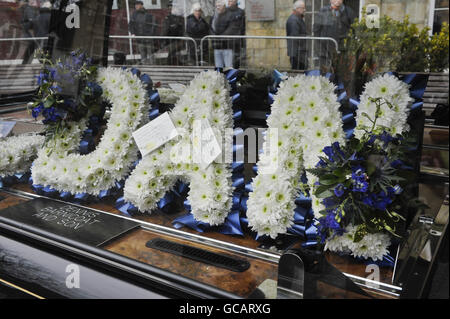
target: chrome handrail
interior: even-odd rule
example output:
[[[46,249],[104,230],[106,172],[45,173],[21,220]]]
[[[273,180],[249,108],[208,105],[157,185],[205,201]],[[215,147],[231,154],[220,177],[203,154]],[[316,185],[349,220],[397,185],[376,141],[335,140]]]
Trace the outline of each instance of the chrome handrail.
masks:
[[[43,40],[47,40],[50,38],[46,37],[28,37],[26,38],[0,38],[0,42],[17,41],[30,41]]]

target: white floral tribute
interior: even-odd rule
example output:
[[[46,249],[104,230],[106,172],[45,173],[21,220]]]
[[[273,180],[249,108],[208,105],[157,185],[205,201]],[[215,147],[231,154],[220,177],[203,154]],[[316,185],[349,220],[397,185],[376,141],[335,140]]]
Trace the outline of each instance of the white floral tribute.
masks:
[[[269,129],[258,164],[258,174],[254,179],[252,183],[253,192],[249,193],[247,216],[251,227],[260,235],[268,235],[274,239],[279,234],[286,233],[288,228],[293,224],[295,206],[294,202],[300,190],[300,178],[304,169],[314,168],[324,147],[337,141],[343,143],[345,139],[342,123],[342,116],[339,110],[340,105],[334,92],[336,87],[324,77],[320,76],[314,77],[301,75],[287,79],[281,84],[272,106],[272,112],[267,121]],[[316,213],[321,210],[320,201],[312,196],[313,208]],[[278,145],[269,145],[268,141],[277,133],[278,137]],[[314,176],[307,174],[309,187],[313,187],[316,180]]]
[[[409,131],[409,126],[407,122],[409,112],[408,108],[412,99],[409,93],[409,86],[394,76],[393,75],[385,74],[374,79],[365,85],[365,89],[360,98],[360,103],[358,107],[356,120],[357,126],[355,130],[355,137],[360,138],[364,133],[364,129],[369,130],[373,127],[370,119],[375,119],[376,103],[371,100],[381,98],[390,103],[392,107],[384,103],[381,106],[379,117],[377,121],[375,131],[378,129],[385,130],[393,136]],[[368,117],[363,115],[367,113]]]
[[[357,230],[357,226],[349,225],[345,228],[345,232],[343,236],[334,236],[334,238],[326,241],[324,250],[327,250],[337,252],[347,252],[357,258],[362,258],[366,259],[370,258],[375,261],[383,259],[383,256],[388,254],[388,248],[391,242],[389,235],[384,233],[368,234],[365,235],[362,240],[356,243],[354,241],[354,237]]]
[[[374,131],[386,131],[392,135],[401,134],[409,130],[409,126],[407,123],[411,99],[408,85],[392,75],[386,74],[376,78],[365,85],[365,89],[361,96],[359,107],[357,111],[355,137],[358,138],[363,135],[364,129],[370,130],[374,124],[363,114],[367,114],[371,119],[375,119],[376,105],[371,99],[382,98],[391,104],[392,108],[385,104],[382,105]],[[336,252],[350,252],[354,257],[371,258],[375,261],[382,260],[384,255],[388,254],[388,248],[391,242],[389,235],[384,233],[370,234],[366,234],[362,240],[356,243],[353,240],[357,227],[349,223],[345,230],[347,232],[342,236],[335,236],[331,239],[327,239],[325,249]]]
[[[73,194],[85,193],[97,196],[101,191],[111,189],[116,182],[124,179],[129,172],[131,166],[137,159],[137,148],[132,137],[132,132],[148,121],[148,115],[149,105],[147,101],[147,93],[142,83],[137,76],[128,71],[116,68],[99,69],[97,81],[103,89],[103,98],[112,103],[111,115],[108,120],[107,127],[95,151],[85,155],[79,155],[78,150],[82,134],[86,128],[87,120],[69,124],[69,133],[56,139],[54,145],[49,145],[41,149],[32,168],[32,177],[34,184],[49,186],[61,192],[69,192]]]
[[[36,159],[38,151],[44,142],[44,137],[36,134],[31,134],[25,135],[13,136],[0,141],[0,178],[11,176],[15,174],[20,174],[27,173],[30,169],[32,162]]]
[[[228,128],[233,128],[232,109],[232,103],[229,94],[230,87],[223,75],[214,71],[206,71],[198,74],[192,81],[174,108],[169,115],[179,134],[176,138],[152,152],[142,159],[125,183],[124,192],[125,200],[133,204],[142,212],[150,212],[155,208],[158,202],[174,185],[179,178],[190,185],[190,190],[188,196],[194,218],[211,225],[219,225],[224,222],[232,206],[232,174],[230,166],[217,159],[204,170],[192,159],[192,152],[183,153],[183,150],[190,150],[194,121],[208,120],[218,142],[222,144],[222,155],[227,146],[231,147],[233,135]]]

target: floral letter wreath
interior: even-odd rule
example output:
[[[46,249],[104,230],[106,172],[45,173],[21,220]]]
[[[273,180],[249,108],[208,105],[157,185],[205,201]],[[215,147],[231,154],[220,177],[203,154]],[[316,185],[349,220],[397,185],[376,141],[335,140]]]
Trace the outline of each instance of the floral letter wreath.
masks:
[[[39,149],[44,142],[44,137],[36,134],[27,135],[13,136],[3,141],[0,141],[0,178],[7,177],[16,174],[22,174],[28,172],[33,161],[36,157]]]
[[[373,131],[380,134],[384,131],[393,136],[407,132],[409,129],[407,122],[409,111],[408,105],[412,100],[410,96],[408,85],[391,75],[387,74],[376,78],[365,85],[365,90],[361,96],[361,101],[358,108],[356,120],[357,126],[355,130],[355,137],[359,139],[367,129],[369,132],[373,125],[369,118],[374,120],[377,107],[373,100],[381,98],[390,104],[392,108],[383,103],[379,112],[377,121]],[[391,242],[389,234],[383,232],[371,234],[366,234],[358,243],[353,240],[358,229],[357,225],[349,224],[345,229],[345,234],[341,236],[335,236],[326,240],[325,250],[336,251],[334,252],[351,251],[352,255],[356,257],[371,258],[374,260],[381,260],[388,252],[388,248]]]
[[[229,165],[215,161],[205,169],[200,169],[199,165],[189,160],[182,163],[175,158],[177,150],[190,149],[194,120],[208,120],[213,130],[225,137],[225,145],[232,145],[232,129],[230,134],[225,129],[233,127],[231,100],[229,93],[229,85],[226,81],[224,76],[217,72],[209,71],[198,74],[193,80],[174,108],[169,114],[180,135],[175,139],[146,156],[138,165],[126,182],[124,189],[124,197],[126,201],[130,202],[143,212],[150,211],[156,207],[158,201],[173,187],[180,177],[191,184],[188,198],[195,219],[213,225],[222,224],[227,216],[232,204],[231,196],[233,191],[231,178],[232,174]],[[217,139],[220,145],[223,139]]]
[[[76,123],[70,123],[70,129],[68,134],[58,137],[54,146],[46,147],[40,150],[32,168],[32,177],[34,184],[49,186],[61,192],[69,192],[73,194],[85,193],[97,196],[101,191],[111,189],[117,181],[122,180],[128,173],[130,168],[137,158],[137,149],[132,138],[132,132],[148,120],[148,112],[147,93],[138,77],[130,72],[125,70],[114,68],[99,69],[97,80],[104,92],[103,97],[112,104],[111,116],[103,136],[96,150],[86,156],[75,153],[78,149],[82,133],[86,127],[87,120]]]
[[[251,227],[260,235],[268,235],[275,239],[278,234],[286,233],[288,228],[293,224],[295,206],[294,202],[299,192],[300,178],[304,169],[313,168],[317,164],[319,156],[325,146],[337,141],[343,142],[345,137],[342,127],[342,120],[337,97],[334,93],[335,87],[325,77],[319,76],[314,77],[302,75],[282,81],[272,107],[272,112],[267,121],[269,129],[268,134],[272,138],[275,128],[278,133],[278,145],[273,145],[269,151],[267,135],[263,146],[263,150],[258,163],[258,175],[254,179],[252,184],[253,192],[249,193],[247,216]],[[313,211],[317,212],[320,201],[312,196]],[[308,184],[312,188],[316,180],[314,176],[308,174]],[[263,167],[269,167],[274,168],[269,172],[264,172]],[[278,148],[278,152],[273,152],[274,146]]]

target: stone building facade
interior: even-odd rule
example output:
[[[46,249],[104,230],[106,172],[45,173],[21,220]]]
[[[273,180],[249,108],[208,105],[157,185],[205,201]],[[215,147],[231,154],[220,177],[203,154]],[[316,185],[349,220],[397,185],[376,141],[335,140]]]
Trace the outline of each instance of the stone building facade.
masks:
[[[411,22],[416,24],[421,28],[429,26],[430,14],[432,1],[427,0],[346,0],[343,3],[348,3],[355,11],[359,13],[362,7],[371,4],[376,4],[380,9],[380,15],[388,15],[393,18],[399,20],[403,20],[407,14]],[[281,69],[290,69],[289,60],[287,56],[287,44],[286,40],[272,40],[250,39],[247,42],[246,54],[247,58],[246,63],[249,68],[263,68],[269,66],[277,65]],[[286,36],[285,23],[292,11],[293,0],[277,0],[275,3],[275,20],[262,22],[252,21],[247,21],[247,35],[268,36]],[[329,4],[329,0],[305,0],[307,11],[305,15],[305,20],[308,26],[308,34],[312,35],[312,27],[314,23],[314,15],[319,11],[321,6]],[[309,63],[311,68],[314,64],[314,55],[311,50]]]

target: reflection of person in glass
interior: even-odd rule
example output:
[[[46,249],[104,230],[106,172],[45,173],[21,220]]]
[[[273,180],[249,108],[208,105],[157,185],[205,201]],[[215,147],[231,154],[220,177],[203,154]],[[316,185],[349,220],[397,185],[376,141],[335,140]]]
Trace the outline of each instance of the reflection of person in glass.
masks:
[[[39,11],[39,15],[37,17],[33,22],[33,28],[35,31],[35,36],[38,37],[48,37],[50,24],[51,14],[51,9],[52,5],[51,5],[50,1],[45,1],[42,5]],[[39,40],[38,42],[40,49],[44,49],[47,41],[43,40]]]
[[[195,39],[197,46],[200,50],[203,49],[203,58],[206,59],[208,50],[207,42],[203,44],[203,48],[200,48],[200,40],[205,36],[210,35],[210,26],[202,16],[202,11],[200,3],[195,3],[192,7],[192,13],[187,17],[186,28],[186,35]],[[189,43],[189,56],[191,63],[195,63],[196,59],[197,52],[195,52],[195,47],[193,43]]]
[[[28,0],[19,0],[19,7],[21,14],[21,21],[20,21],[23,31],[23,37],[28,38],[33,37],[33,22],[36,18],[37,14],[36,9],[30,5]],[[23,58],[23,64],[27,64],[32,62],[34,52],[36,45],[34,41],[26,41],[26,47]]]
[[[237,6],[237,0],[228,0],[228,7],[226,11],[227,18],[228,22],[228,27],[223,33],[223,35],[245,35],[245,11]],[[228,40],[229,46],[233,50],[234,56],[234,67],[239,68],[241,60],[241,50],[244,48],[242,40],[238,39],[236,40]]]
[[[303,19],[304,11],[305,13],[306,7],[304,1],[296,1],[293,6],[293,11],[286,23],[286,32],[287,36],[307,36],[306,25]],[[307,57],[307,45],[306,40],[291,40],[287,39],[287,47],[288,55],[290,58],[291,66],[293,70],[305,70],[307,65],[306,61]]]
[[[172,1],[169,1],[168,9],[169,13],[165,18],[163,22],[162,33],[163,36],[174,37],[180,37],[184,36],[185,31],[184,18],[180,8],[178,7],[173,7]],[[168,60],[169,64],[174,65],[179,65],[178,55],[182,49],[184,49],[185,42],[182,40],[165,40],[166,45],[168,45],[168,52],[169,50]]]
[[[233,68],[233,53],[232,49],[228,48],[227,41],[214,39],[212,43],[214,51],[215,68]],[[226,11],[226,5],[224,0],[217,0],[216,3],[216,10],[211,22],[211,27],[214,35],[223,35],[228,26],[229,22],[227,18]]]
[[[314,36],[325,37],[330,37],[334,39],[339,43],[346,37],[349,30],[356,17],[353,10],[349,7],[344,5],[343,0],[330,0],[330,5],[321,8],[316,18],[314,26]],[[321,62],[321,66],[327,66],[331,59],[332,54],[336,52],[334,43],[330,41],[320,41],[319,46]]]
[[[154,17],[145,9],[142,1],[136,1],[135,6],[135,10],[132,15],[130,21],[129,29],[131,34],[137,36],[154,36],[155,32],[156,26],[154,22]],[[150,39],[137,39],[138,48],[141,56],[141,63],[146,64],[153,64],[153,46],[152,44],[154,40]]]

